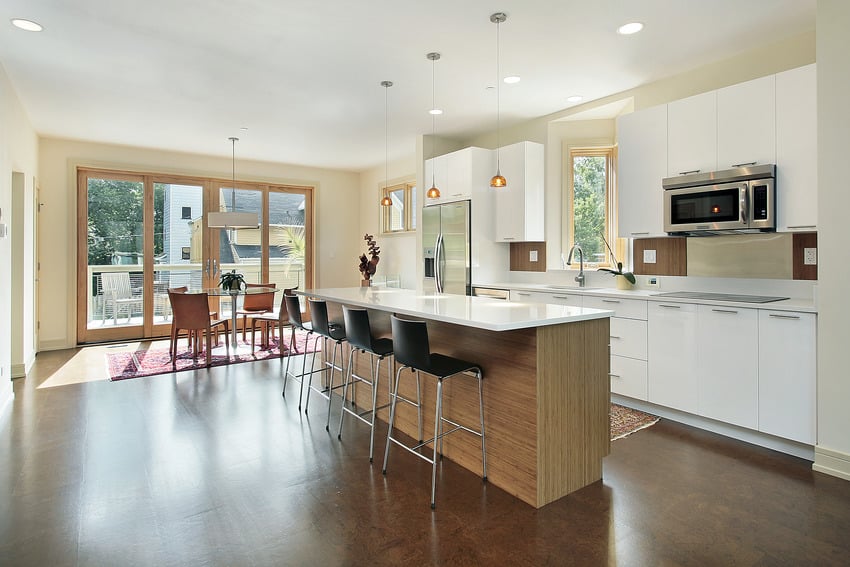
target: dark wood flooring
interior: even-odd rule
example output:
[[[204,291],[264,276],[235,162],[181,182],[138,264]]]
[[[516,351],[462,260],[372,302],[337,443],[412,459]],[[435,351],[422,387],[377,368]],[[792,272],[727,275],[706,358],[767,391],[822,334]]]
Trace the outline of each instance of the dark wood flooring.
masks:
[[[86,350],[40,353],[31,377],[15,382],[15,402],[0,420],[0,563],[5,566],[370,565],[850,565],[850,483],[812,471],[808,462],[664,420],[656,425],[612,444],[612,454],[605,459],[603,480],[543,508],[534,509],[446,460],[439,471],[436,511],[429,509],[430,466],[398,449],[392,453],[387,477],[368,461],[368,427],[348,419],[342,442],[324,430],[326,410],[316,397],[308,417],[297,411],[297,387],[282,400],[280,361],[273,360],[110,383],[103,380],[103,353]]]

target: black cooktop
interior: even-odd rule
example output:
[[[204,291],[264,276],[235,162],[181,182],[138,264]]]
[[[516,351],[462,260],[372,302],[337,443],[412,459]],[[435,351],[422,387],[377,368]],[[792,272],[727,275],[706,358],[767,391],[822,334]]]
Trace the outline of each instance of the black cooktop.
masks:
[[[763,296],[751,295],[734,294],[699,292],[680,291],[678,292],[670,292],[653,294],[653,296],[660,297],[687,299],[749,303],[767,303],[789,299],[788,297]]]

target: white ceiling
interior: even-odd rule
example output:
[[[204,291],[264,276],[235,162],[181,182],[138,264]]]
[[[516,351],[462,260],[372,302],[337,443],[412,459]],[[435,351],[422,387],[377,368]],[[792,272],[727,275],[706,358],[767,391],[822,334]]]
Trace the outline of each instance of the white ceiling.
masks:
[[[437,106],[446,111],[436,121],[438,136],[467,137],[495,130],[496,102],[496,68],[496,27],[489,15],[500,10],[509,14],[501,29],[501,75],[521,75],[521,83],[500,86],[502,127],[571,107],[565,98],[578,93],[588,102],[815,28],[815,0],[371,0],[359,1],[213,0],[4,0],[0,6],[0,58],[37,132],[42,135],[230,157],[229,136],[238,136],[237,157],[359,171],[385,162],[385,94],[389,102],[389,159],[413,153],[417,135],[431,132],[432,65],[425,54],[435,50],[443,55],[435,65]],[[46,28],[40,33],[28,33],[10,26],[14,17],[36,20]],[[645,23],[645,31],[633,36],[618,36],[616,27],[631,20]],[[387,91],[379,85],[383,79],[396,83]]]

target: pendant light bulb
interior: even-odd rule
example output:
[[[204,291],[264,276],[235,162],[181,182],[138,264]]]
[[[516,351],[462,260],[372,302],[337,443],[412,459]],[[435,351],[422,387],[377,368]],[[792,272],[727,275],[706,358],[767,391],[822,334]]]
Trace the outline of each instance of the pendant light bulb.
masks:
[[[494,188],[500,188],[508,186],[505,177],[500,174],[500,73],[500,26],[507,18],[507,14],[500,12],[490,15],[490,21],[496,24],[497,28],[496,57],[496,82],[495,80],[497,99],[497,126],[496,130],[497,144],[497,174],[490,179],[490,186]]]
[[[430,112],[432,119],[431,157],[432,165],[432,181],[431,188],[426,192],[426,197],[430,199],[438,199],[441,195],[440,190],[436,187],[435,180],[435,171],[436,163],[434,159],[435,155],[436,133],[436,115],[443,113],[437,109],[435,98],[435,62],[441,58],[440,53],[434,52],[426,54],[426,58],[432,62],[432,104]]]
[[[388,122],[389,118],[388,101],[388,93],[389,87],[393,86],[393,82],[384,80],[379,84],[385,88],[385,181],[382,193],[381,206],[388,207],[392,206],[392,200],[387,192],[388,184]]]

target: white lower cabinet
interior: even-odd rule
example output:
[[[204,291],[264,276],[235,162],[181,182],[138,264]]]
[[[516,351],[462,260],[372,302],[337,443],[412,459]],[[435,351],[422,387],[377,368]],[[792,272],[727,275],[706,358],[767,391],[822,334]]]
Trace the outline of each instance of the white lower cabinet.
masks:
[[[583,298],[583,307],[611,310],[615,313],[610,320],[610,350],[611,354],[610,367],[611,392],[617,394],[646,401],[647,397],[647,324],[646,320],[647,300],[624,299],[586,295]]]
[[[582,295],[569,293],[518,290],[512,289],[510,292],[510,300],[515,301],[534,302],[581,307],[582,305]]]
[[[699,305],[697,324],[697,350],[698,414],[703,416],[754,430],[758,429],[758,374],[758,310],[733,307],[723,307],[712,305]]]
[[[696,304],[674,303],[653,303],[648,304],[648,401],[664,406],[695,414],[698,412],[697,356],[697,308]]]
[[[816,318],[815,314],[765,310],[759,312],[759,376],[758,399],[758,429],[762,432],[809,444],[816,443]]]
[[[610,362],[610,371],[611,391],[617,394],[642,400],[647,400],[647,362],[644,360],[639,360],[622,356],[612,355]]]

